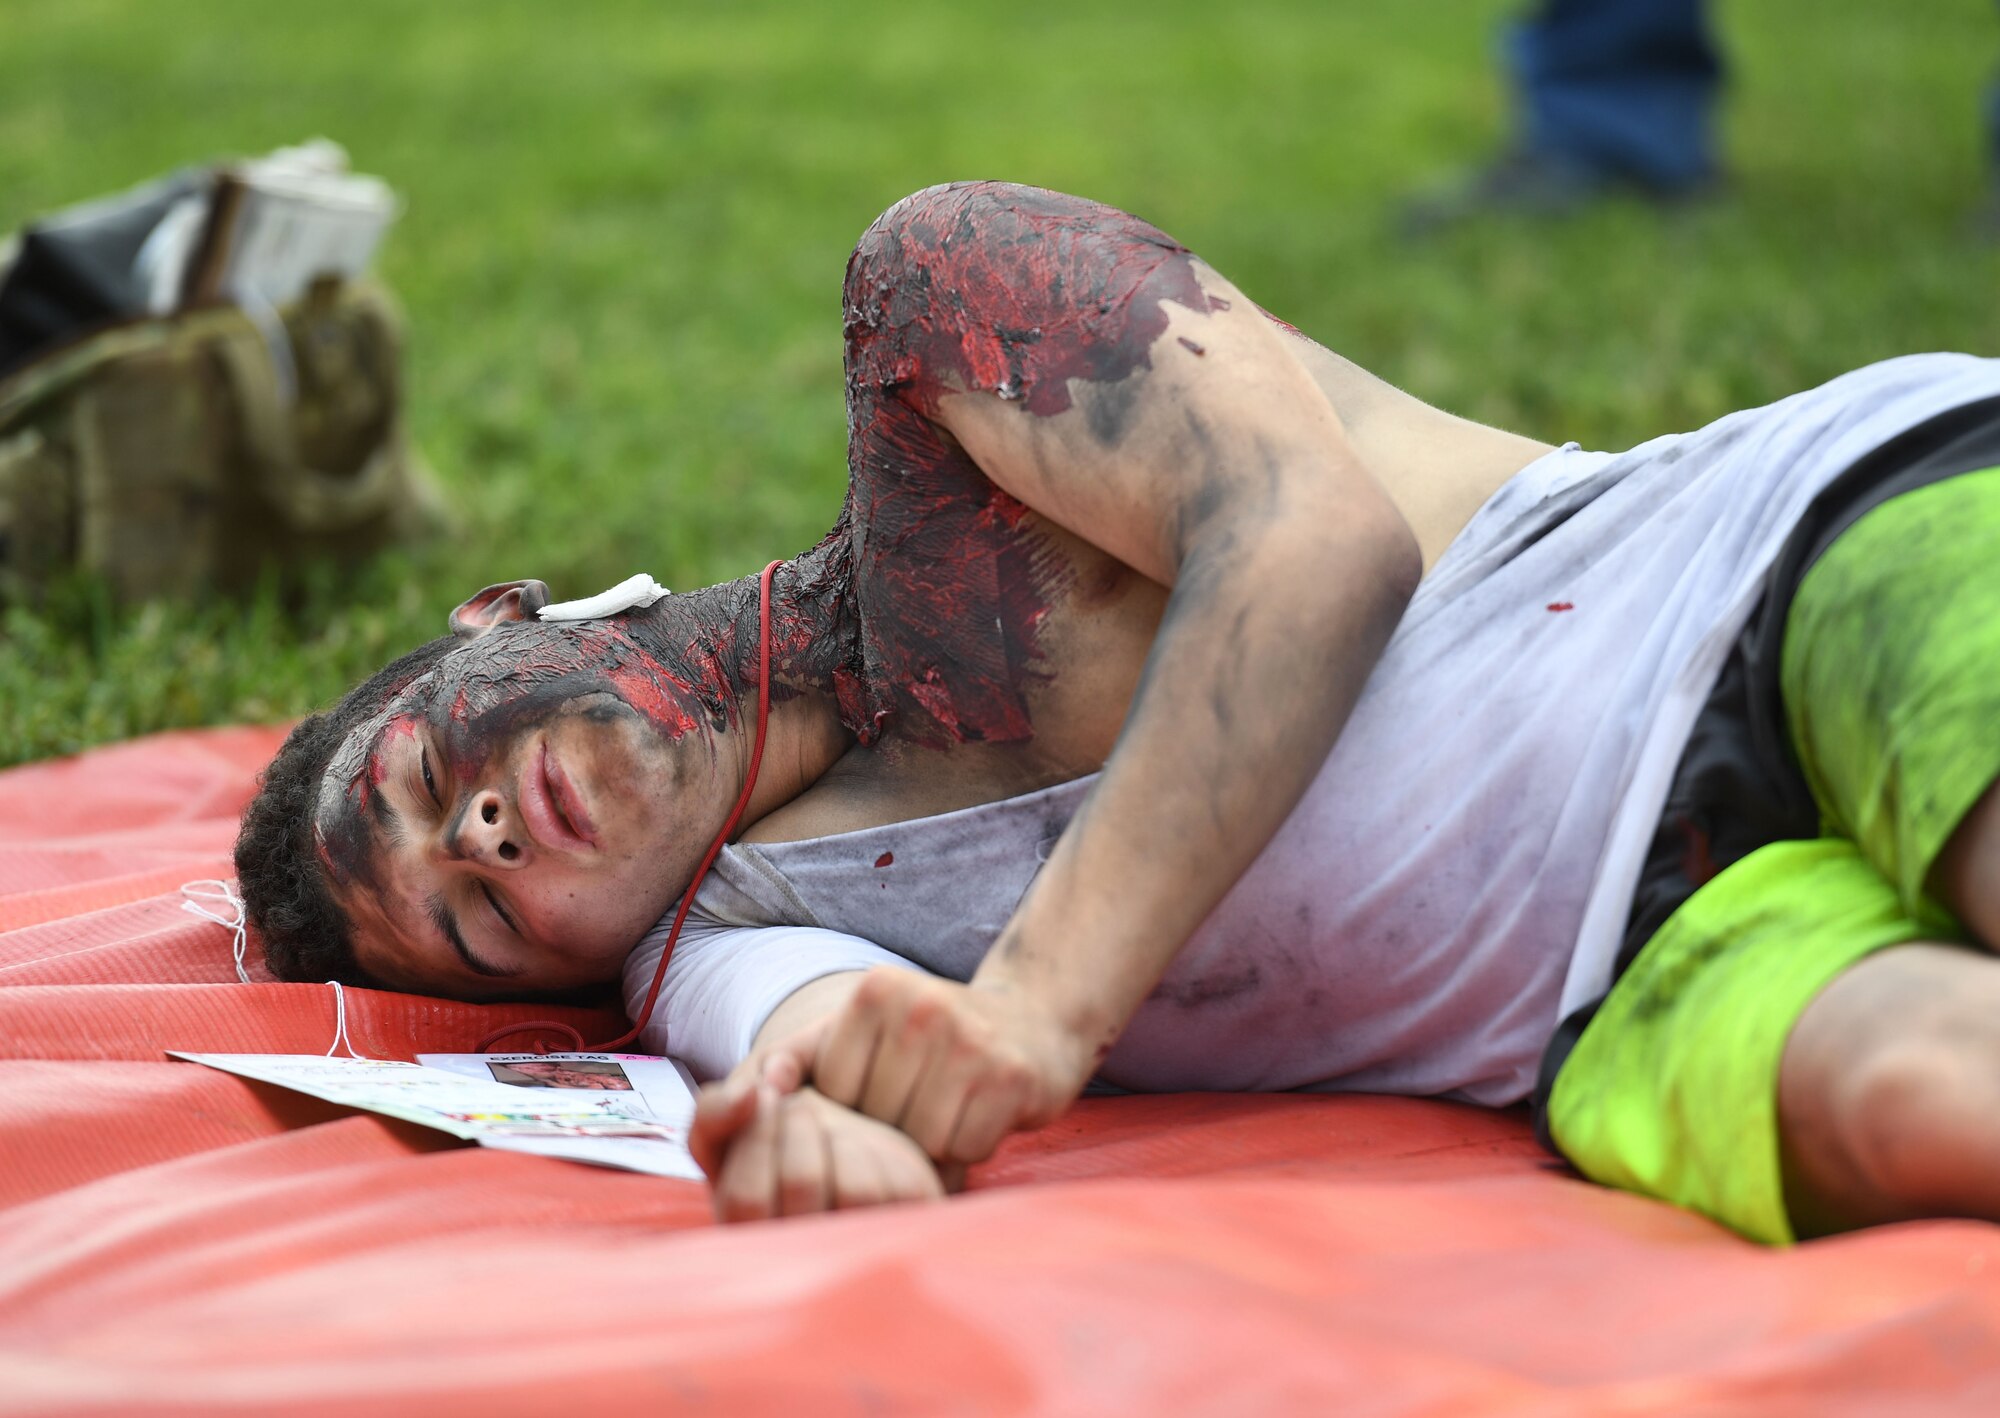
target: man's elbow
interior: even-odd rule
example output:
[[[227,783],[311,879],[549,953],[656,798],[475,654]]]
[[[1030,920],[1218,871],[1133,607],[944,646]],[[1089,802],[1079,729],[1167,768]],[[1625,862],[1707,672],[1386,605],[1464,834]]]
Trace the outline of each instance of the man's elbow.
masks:
[[[1365,605],[1392,627],[1416,593],[1425,570],[1421,548],[1413,528],[1394,503],[1385,497],[1372,505],[1345,506],[1337,516],[1317,518],[1302,525],[1322,528],[1302,554],[1323,594],[1330,600]]]
[[[1204,518],[1182,556],[1176,584],[1212,584],[1240,578],[1261,597],[1279,593],[1294,612],[1323,623],[1351,622],[1358,607],[1365,621],[1393,627],[1416,592],[1425,570],[1418,536],[1395,503],[1377,488],[1360,490],[1296,489],[1241,516]]]

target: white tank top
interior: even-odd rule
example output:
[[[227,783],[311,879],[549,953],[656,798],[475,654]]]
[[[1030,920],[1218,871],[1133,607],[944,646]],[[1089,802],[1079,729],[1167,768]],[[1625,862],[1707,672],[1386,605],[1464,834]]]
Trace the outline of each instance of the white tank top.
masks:
[[[1350,1090],[1450,1096],[1496,1106],[1523,1098],[1557,1019],[1607,986],[1640,866],[1687,735],[1790,529],[1824,483],[1894,435],[1951,408],[2000,393],[2000,361],[1926,354],[1873,365],[1786,400],[1615,455],[1561,448],[1523,469],[1484,505],[1421,584],[1328,760],[1282,829],[1187,944],[1101,1068],[1102,1081],[1133,1090]],[[698,895],[645,1039],[712,1077],[734,1066],[778,1001],[813,978],[891,963],[967,980],[1095,779],[1088,778],[1001,802],[827,838],[726,848]],[[644,997],[666,932],[662,922],[627,961],[628,1008]]]

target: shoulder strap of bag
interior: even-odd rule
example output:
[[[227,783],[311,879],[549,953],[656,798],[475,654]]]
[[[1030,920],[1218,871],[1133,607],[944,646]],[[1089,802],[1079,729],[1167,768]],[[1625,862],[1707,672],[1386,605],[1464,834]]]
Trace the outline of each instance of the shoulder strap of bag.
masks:
[[[251,320],[239,315],[242,329],[217,342],[216,349],[234,396],[242,446],[257,469],[256,488],[289,527],[325,533],[350,529],[383,514],[393,497],[399,445],[394,437],[383,440],[357,472],[336,477],[304,464],[299,455],[290,402],[281,391],[269,344]]]

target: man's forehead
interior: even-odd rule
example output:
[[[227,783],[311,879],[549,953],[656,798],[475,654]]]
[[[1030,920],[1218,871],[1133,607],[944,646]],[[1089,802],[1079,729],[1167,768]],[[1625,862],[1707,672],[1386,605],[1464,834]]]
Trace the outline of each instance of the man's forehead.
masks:
[[[414,678],[385,700],[375,713],[352,728],[331,757],[322,778],[322,798],[327,785],[338,784],[345,788],[365,771],[378,743],[389,728],[400,720],[410,720],[435,682],[436,670],[432,669]]]

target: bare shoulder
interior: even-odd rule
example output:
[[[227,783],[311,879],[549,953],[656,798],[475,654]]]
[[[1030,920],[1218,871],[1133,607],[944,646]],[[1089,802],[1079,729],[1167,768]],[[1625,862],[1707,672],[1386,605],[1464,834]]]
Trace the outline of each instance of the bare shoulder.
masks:
[[[1488,498],[1524,467],[1553,450],[1553,445],[1447,413],[1400,389],[1287,324],[1288,347],[1333,406],[1361,456],[1396,503],[1417,536],[1427,570]]]
[[[1238,548],[1281,541],[1329,565],[1379,567],[1385,577],[1410,587],[1487,496],[1543,446],[1438,412],[1277,322],[1193,253],[1138,217],[1077,197],[1004,183],[958,183],[921,191],[885,211],[856,244],[843,291],[850,442],[849,526],[862,670],[843,688],[842,714],[870,756],[864,784],[825,792],[871,817],[917,800],[1024,790],[1100,767],[1119,736],[1176,584]],[[861,802],[899,783],[899,762],[917,764],[891,804]]]

